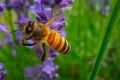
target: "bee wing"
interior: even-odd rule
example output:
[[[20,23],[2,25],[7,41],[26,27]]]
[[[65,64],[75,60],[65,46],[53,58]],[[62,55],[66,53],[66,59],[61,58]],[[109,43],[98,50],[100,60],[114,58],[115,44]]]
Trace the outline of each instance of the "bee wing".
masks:
[[[59,14],[58,14],[49,20],[48,21],[45,25],[50,27],[64,17],[63,16],[60,12]]]

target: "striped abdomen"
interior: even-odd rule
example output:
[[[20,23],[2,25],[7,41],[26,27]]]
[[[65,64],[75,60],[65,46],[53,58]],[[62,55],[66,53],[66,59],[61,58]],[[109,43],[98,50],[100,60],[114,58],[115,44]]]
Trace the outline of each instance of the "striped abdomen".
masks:
[[[51,31],[49,35],[48,36],[47,42],[51,48],[55,50],[64,54],[65,54],[69,53],[71,49],[70,45],[69,45],[67,40],[62,36],[58,33],[54,31]]]

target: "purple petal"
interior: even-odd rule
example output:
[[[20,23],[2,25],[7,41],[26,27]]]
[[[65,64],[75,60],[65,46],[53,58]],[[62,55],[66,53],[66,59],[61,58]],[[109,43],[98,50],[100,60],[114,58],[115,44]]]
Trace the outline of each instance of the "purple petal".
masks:
[[[30,21],[29,17],[28,19],[28,14],[27,13],[21,14],[23,13],[19,13],[17,17],[16,23],[24,23]]]
[[[63,36],[65,37],[66,35],[66,31],[65,30],[61,30],[59,33]]]
[[[47,80],[45,75],[44,75],[40,73],[41,74],[37,74],[37,78],[44,80]]]
[[[0,31],[2,31],[6,33],[9,33],[9,30],[8,32],[7,27],[0,24]]]
[[[56,5],[56,3],[55,2],[51,2],[51,4],[50,4],[53,9]]]
[[[66,22],[65,21],[61,21],[59,22],[58,22],[51,27],[51,29],[56,30],[61,30],[66,24]]]
[[[5,79],[4,78],[7,73],[7,71],[5,69],[1,74],[1,80]]]
[[[36,16],[37,20],[39,20],[41,22],[46,23],[47,19],[47,17],[45,13],[44,12],[40,12],[42,13],[39,13],[37,17]]]
[[[39,22],[44,23],[45,23],[47,22],[40,17],[41,16],[36,16],[36,18]]]
[[[25,36],[19,31],[17,31],[16,33],[15,31],[17,39],[21,39]]]
[[[43,9],[41,0],[35,0],[36,5],[32,6],[31,9],[33,13],[38,14],[36,13],[41,13]]]
[[[52,58],[47,59],[43,64],[42,67],[42,71],[46,73],[46,74],[50,74],[54,72],[58,69],[58,66],[55,66],[52,60]]]
[[[67,10],[71,10],[72,7],[68,5],[70,4],[74,1],[72,0],[64,0],[60,3],[61,9],[62,13],[63,12]]]
[[[59,52],[57,52],[54,50],[50,48],[49,49],[49,53],[51,58],[53,59],[60,54],[57,53]]]
[[[46,5],[50,5],[50,0],[42,0],[42,4],[43,3]]]
[[[7,43],[12,42],[11,39],[11,37],[9,33],[8,35],[6,35],[5,39],[4,37],[4,42]]]
[[[61,0],[55,0],[56,5],[57,4],[59,4],[63,1]]]
[[[70,5],[68,4],[70,3],[66,2],[63,1],[60,5],[63,7]]]
[[[58,78],[59,76],[56,72],[53,76],[53,78]]]
[[[42,10],[42,8],[38,8],[37,6],[32,6],[31,8],[32,12],[36,14],[36,13],[40,13]]]
[[[60,9],[62,10],[60,11],[65,12],[67,10],[71,10],[73,8],[70,6],[66,6]]]
[[[25,70],[25,76],[31,78],[34,76],[34,71],[32,67],[27,67]]]
[[[61,11],[64,12],[67,10],[71,10],[72,7],[68,5],[70,4],[68,2],[64,2],[64,1],[60,4],[61,8]]]
[[[49,7],[48,9],[44,9],[41,13],[37,13],[37,17],[36,17],[38,21],[43,22],[41,23],[46,23],[50,17],[51,13],[51,9]]]
[[[48,74],[51,74],[53,71],[53,66],[54,68],[53,63],[54,62],[49,61],[45,61],[47,62],[44,62],[42,67],[42,71]]]
[[[26,0],[6,0],[6,3],[7,9],[11,9],[11,8],[15,10],[17,12],[19,12],[21,10],[28,9],[29,8],[28,3]]]
[[[1,2],[0,3],[0,16],[1,16],[3,11],[5,8],[5,4]]]
[[[21,31],[16,31],[15,34],[16,34],[16,38],[15,43],[16,45],[20,45],[20,41],[23,37],[24,39],[24,36]]]
[[[59,77],[60,76],[56,73],[52,74],[47,75],[50,80],[53,80]]]
[[[1,62],[0,65],[0,70],[3,68],[3,64]]]
[[[74,0],[63,0],[63,2],[68,2],[70,4],[74,2]]]
[[[48,56],[47,61],[53,61],[54,59],[50,57],[49,58]]]

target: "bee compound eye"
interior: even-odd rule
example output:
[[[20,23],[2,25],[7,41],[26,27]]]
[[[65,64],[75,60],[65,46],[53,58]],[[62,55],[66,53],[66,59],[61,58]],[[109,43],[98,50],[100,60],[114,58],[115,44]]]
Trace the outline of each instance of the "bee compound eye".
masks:
[[[31,31],[33,29],[30,27],[28,27],[28,31]]]
[[[32,31],[32,26],[31,28],[30,26],[26,28],[25,32],[26,34],[30,34]]]

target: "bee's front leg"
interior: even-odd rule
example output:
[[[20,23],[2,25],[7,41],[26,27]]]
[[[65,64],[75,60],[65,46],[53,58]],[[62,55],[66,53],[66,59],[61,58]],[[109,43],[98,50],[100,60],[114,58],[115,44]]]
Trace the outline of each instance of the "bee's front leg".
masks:
[[[33,46],[37,43],[28,43],[26,39],[22,39],[20,42],[20,45],[27,46]]]
[[[31,36],[27,37],[25,37],[24,40],[29,40],[33,37]]]

